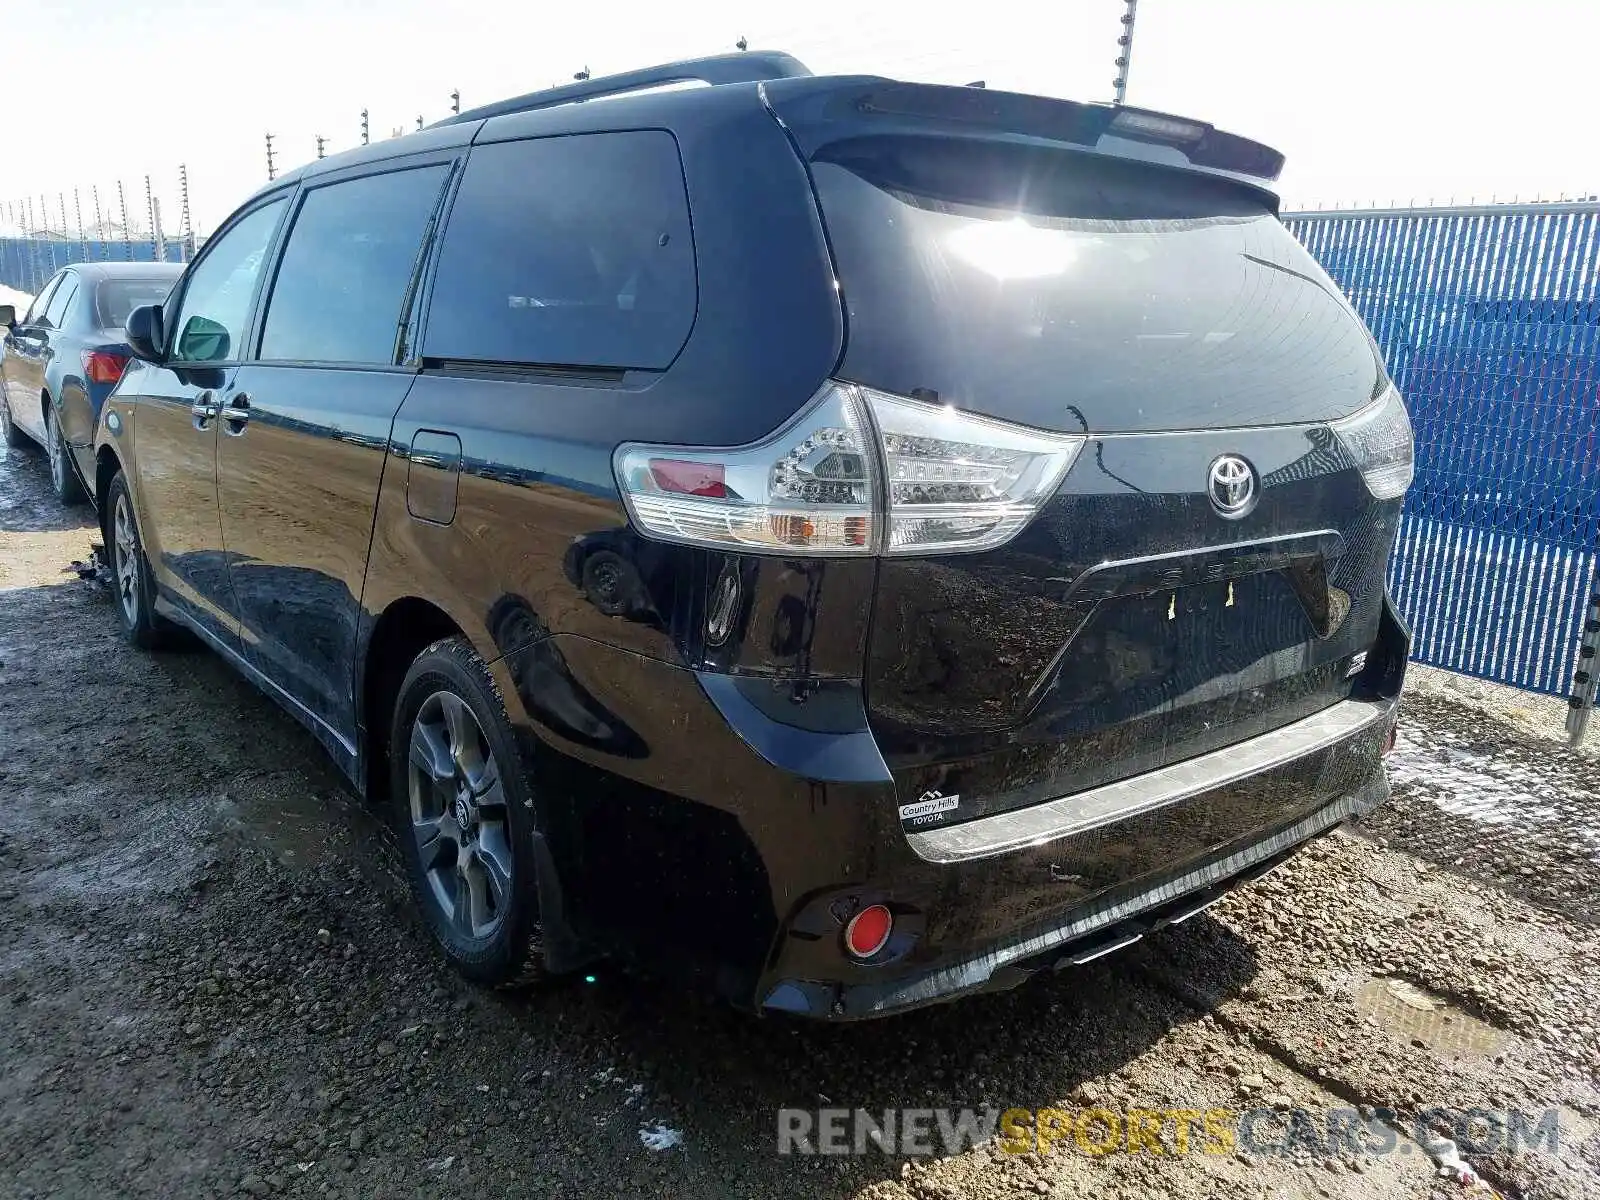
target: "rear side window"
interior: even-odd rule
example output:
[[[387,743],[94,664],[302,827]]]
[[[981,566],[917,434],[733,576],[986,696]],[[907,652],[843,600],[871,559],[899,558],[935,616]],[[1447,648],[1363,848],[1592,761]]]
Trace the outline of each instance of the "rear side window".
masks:
[[[26,325],[35,325],[41,321],[52,298],[55,290],[66,276],[59,275],[47,282],[44,289],[34,298],[22,323]]]
[[[370,176],[320,187],[308,193],[289,234],[266,313],[260,358],[265,360],[373,364],[394,362],[399,327],[428,227],[449,169],[442,164]]]
[[[42,320],[51,327],[57,329],[62,328],[67,310],[78,290],[78,282],[74,276],[65,276],[53,295]]]
[[[424,356],[438,359],[611,368],[665,369],[677,355],[693,326],[697,303],[696,272],[685,185],[675,140],[665,131],[638,131],[548,138],[482,146],[472,150],[443,240],[424,340]]]

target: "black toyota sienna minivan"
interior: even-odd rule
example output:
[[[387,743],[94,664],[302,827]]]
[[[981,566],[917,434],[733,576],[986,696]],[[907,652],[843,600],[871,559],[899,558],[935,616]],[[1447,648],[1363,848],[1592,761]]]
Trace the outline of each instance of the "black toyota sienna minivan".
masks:
[[[135,311],[127,331],[136,355],[98,429],[96,492],[127,636],[145,648],[186,626],[310,728],[351,779],[393,813],[421,912],[443,951],[467,977],[499,984],[605,957],[684,973],[751,1009],[856,1019],[1013,984],[1040,970],[1088,960],[1190,915],[1387,794],[1384,769],[1410,637],[1385,595],[1385,569],[1413,462],[1407,413],[1361,320],[1276,217],[1277,152],[1202,123],[1142,110],[865,77],[815,77],[786,55],[750,54],[672,65],[534,94],[303,167],[258,192],[215,233],[163,305]]]

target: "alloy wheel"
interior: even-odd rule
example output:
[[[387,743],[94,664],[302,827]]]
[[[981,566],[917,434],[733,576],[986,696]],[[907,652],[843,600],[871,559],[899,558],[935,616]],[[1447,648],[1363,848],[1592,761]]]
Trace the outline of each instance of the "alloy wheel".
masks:
[[[428,893],[449,925],[462,937],[477,940],[493,937],[505,920],[511,903],[513,862],[505,791],[498,766],[479,723],[467,703],[453,692],[440,690],[423,701],[412,724],[409,749],[408,784],[411,827]]]
[[[66,477],[66,469],[64,446],[53,418],[46,416],[47,451],[52,481],[58,495],[63,491]]]
[[[119,602],[130,628],[138,624],[139,608],[137,542],[128,498],[125,491],[118,491],[113,516],[113,567]]]

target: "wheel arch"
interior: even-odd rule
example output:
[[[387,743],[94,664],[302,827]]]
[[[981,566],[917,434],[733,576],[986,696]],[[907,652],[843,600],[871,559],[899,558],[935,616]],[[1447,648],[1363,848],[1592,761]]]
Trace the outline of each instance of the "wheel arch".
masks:
[[[359,658],[360,677],[357,681],[358,723],[366,795],[377,804],[387,800],[389,776],[386,766],[391,718],[401,683],[417,654],[442,638],[465,637],[459,625],[439,606],[420,597],[408,595],[392,600],[374,620]]]
[[[117,452],[110,445],[103,445],[96,452],[96,462],[93,492],[93,499],[99,526],[103,536],[109,537],[107,500],[111,484],[118,473],[123,471],[123,465]],[[129,486],[131,495],[131,480]]]

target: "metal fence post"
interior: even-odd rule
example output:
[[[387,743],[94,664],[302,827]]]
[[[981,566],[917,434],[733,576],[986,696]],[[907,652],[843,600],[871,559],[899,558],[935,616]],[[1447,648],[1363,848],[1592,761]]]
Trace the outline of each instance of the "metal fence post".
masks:
[[[24,227],[24,235],[27,241],[28,253],[28,272],[29,290],[35,294],[39,291],[37,251],[38,244],[35,232],[31,196],[25,198],[26,223]]]
[[[180,230],[184,243],[183,256],[186,262],[193,259],[195,252],[195,242],[192,224],[189,191],[186,164],[180,164],[179,169],[181,211],[180,216]]]
[[[1569,705],[1566,729],[1570,744],[1576,748],[1585,738],[1597,695],[1597,676],[1600,672],[1597,654],[1600,650],[1600,565],[1597,565],[1593,589],[1588,608]]]
[[[125,256],[128,261],[133,261],[132,229],[129,218],[124,185],[120,179],[117,185],[122,218],[122,228]]]
[[[74,192],[74,207],[80,242],[82,261],[86,262],[90,260],[89,244],[86,230],[83,219],[80,190],[75,187]]]

